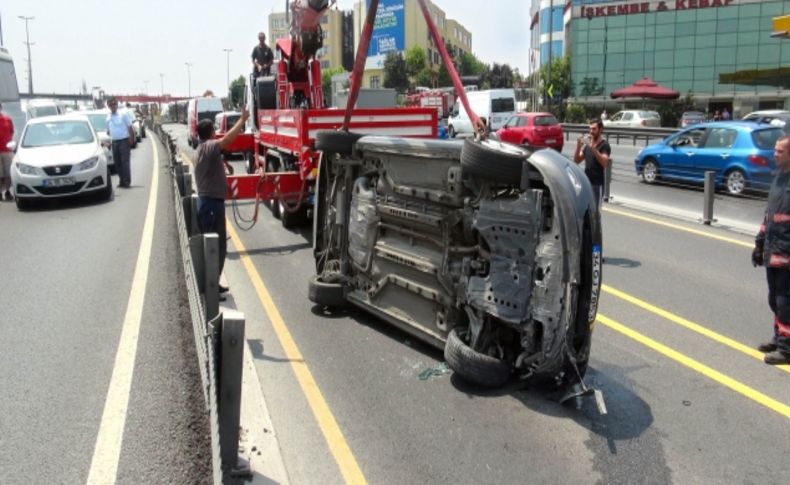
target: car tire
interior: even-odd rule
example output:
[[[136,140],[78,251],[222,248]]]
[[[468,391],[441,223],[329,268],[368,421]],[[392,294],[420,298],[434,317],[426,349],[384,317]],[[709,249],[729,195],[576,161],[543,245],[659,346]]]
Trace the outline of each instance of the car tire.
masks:
[[[346,302],[345,295],[345,288],[343,284],[338,282],[339,278],[327,278],[323,275],[315,275],[310,279],[308,289],[308,299],[317,305],[323,307],[335,308],[343,306]]]
[[[518,146],[494,140],[477,141],[473,139],[466,139],[461,152],[460,159],[462,169],[465,173],[498,183],[513,185],[519,185],[521,180],[523,163],[531,155],[530,151]]]
[[[444,351],[444,358],[450,368],[467,382],[482,387],[492,388],[501,387],[509,381],[511,376],[511,367],[507,362],[474,350],[464,343],[454,327],[448,335]]]
[[[17,196],[15,199],[16,206],[19,211],[25,211],[30,209],[31,207],[32,201]]]
[[[284,201],[277,201],[278,210],[280,215],[280,219],[283,227],[289,229],[299,227],[305,225],[307,221],[307,206],[303,203],[299,210],[292,212],[287,209]]]
[[[657,162],[652,158],[647,158],[643,164],[641,173],[643,181],[648,184],[654,184],[658,179],[659,175],[659,171]]]
[[[113,196],[113,189],[111,175],[109,167],[108,166],[106,176],[107,184],[105,188],[100,192],[100,199],[106,201],[112,200]]]
[[[142,138],[146,138],[146,131],[143,129],[141,132],[141,136]]]
[[[316,150],[332,154],[337,154],[343,156],[347,156],[352,154],[355,143],[364,135],[350,132],[323,130],[317,133],[315,142]]]
[[[449,138],[453,139],[456,138],[457,134],[453,126],[451,124],[448,128],[448,134]]]
[[[257,109],[266,110],[277,109],[277,93],[276,80],[275,76],[268,76],[266,77],[259,77],[255,82],[255,90],[257,105]]]
[[[143,138],[139,135],[137,136],[136,137],[136,143],[140,143],[142,139]]]
[[[747,183],[746,174],[741,170],[736,168],[727,172],[725,179],[725,183],[727,191],[730,195],[742,195],[746,189]]]
[[[256,169],[255,158],[256,157],[255,152],[245,152],[245,168],[247,174],[254,174]]]

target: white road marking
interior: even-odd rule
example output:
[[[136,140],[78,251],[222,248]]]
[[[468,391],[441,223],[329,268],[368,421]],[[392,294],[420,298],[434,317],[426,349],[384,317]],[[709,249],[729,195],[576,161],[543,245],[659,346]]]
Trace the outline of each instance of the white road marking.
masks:
[[[148,204],[135,271],[111,379],[95,447],[87,484],[115,484],[118,466],[133,374],[149,270],[156,209],[156,200],[158,188],[158,175],[159,163],[156,142],[152,140],[153,154],[153,171]]]

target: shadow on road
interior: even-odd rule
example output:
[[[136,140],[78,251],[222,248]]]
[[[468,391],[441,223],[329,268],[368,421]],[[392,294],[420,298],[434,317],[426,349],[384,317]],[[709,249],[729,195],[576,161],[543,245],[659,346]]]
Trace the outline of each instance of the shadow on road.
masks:
[[[641,262],[634,260],[626,258],[616,258],[606,257],[604,263],[609,266],[615,266],[623,268],[630,269],[636,268],[641,266]]]
[[[264,342],[260,339],[247,339],[251,354],[255,360],[263,360],[278,363],[288,363],[295,362],[304,363],[303,359],[295,359],[277,358],[269,356],[264,353]]]

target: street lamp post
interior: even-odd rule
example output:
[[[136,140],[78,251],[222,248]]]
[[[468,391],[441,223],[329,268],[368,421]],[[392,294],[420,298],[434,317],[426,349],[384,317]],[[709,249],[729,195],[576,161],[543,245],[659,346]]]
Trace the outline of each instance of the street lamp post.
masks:
[[[159,73],[160,79],[160,96],[164,97],[164,93],[163,82],[164,75],[163,73]]]
[[[191,98],[191,69],[192,63],[186,62],[185,63],[186,67],[187,65],[188,81],[188,98]]]
[[[226,53],[227,60],[226,67],[226,79],[228,90],[228,103],[230,104],[232,101],[232,92],[229,79],[229,56],[231,51],[232,53],[232,49],[226,48],[222,50]]]
[[[30,20],[34,20],[36,18],[32,16],[21,16],[21,15],[17,17],[25,21],[26,39],[25,43],[27,47],[28,65],[28,93],[33,94],[32,62],[31,55],[31,45],[29,38],[29,31],[28,24]]]
[[[144,80],[145,89],[144,94],[147,95],[148,95],[148,86],[149,82],[148,80]]]

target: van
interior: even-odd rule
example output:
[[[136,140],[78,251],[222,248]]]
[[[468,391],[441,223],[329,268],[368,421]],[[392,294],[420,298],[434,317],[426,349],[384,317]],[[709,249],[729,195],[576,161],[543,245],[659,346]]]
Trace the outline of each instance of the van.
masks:
[[[197,126],[198,122],[204,119],[208,119],[214,122],[216,115],[224,111],[220,98],[211,97],[190,98],[187,109],[187,122],[189,129],[188,143],[193,148],[197,148],[199,142],[199,138],[197,132]]]
[[[64,105],[52,99],[32,99],[27,102],[26,109],[27,118],[31,119],[44,116],[51,116],[60,115],[66,113]]]
[[[513,89],[492,89],[494,90],[476,91],[468,92],[466,95],[472,110],[481,118],[485,118],[491,132],[498,130],[515,112],[515,93]],[[448,134],[452,138],[459,134],[473,134],[473,129],[471,120],[459,98],[448,119]]]

